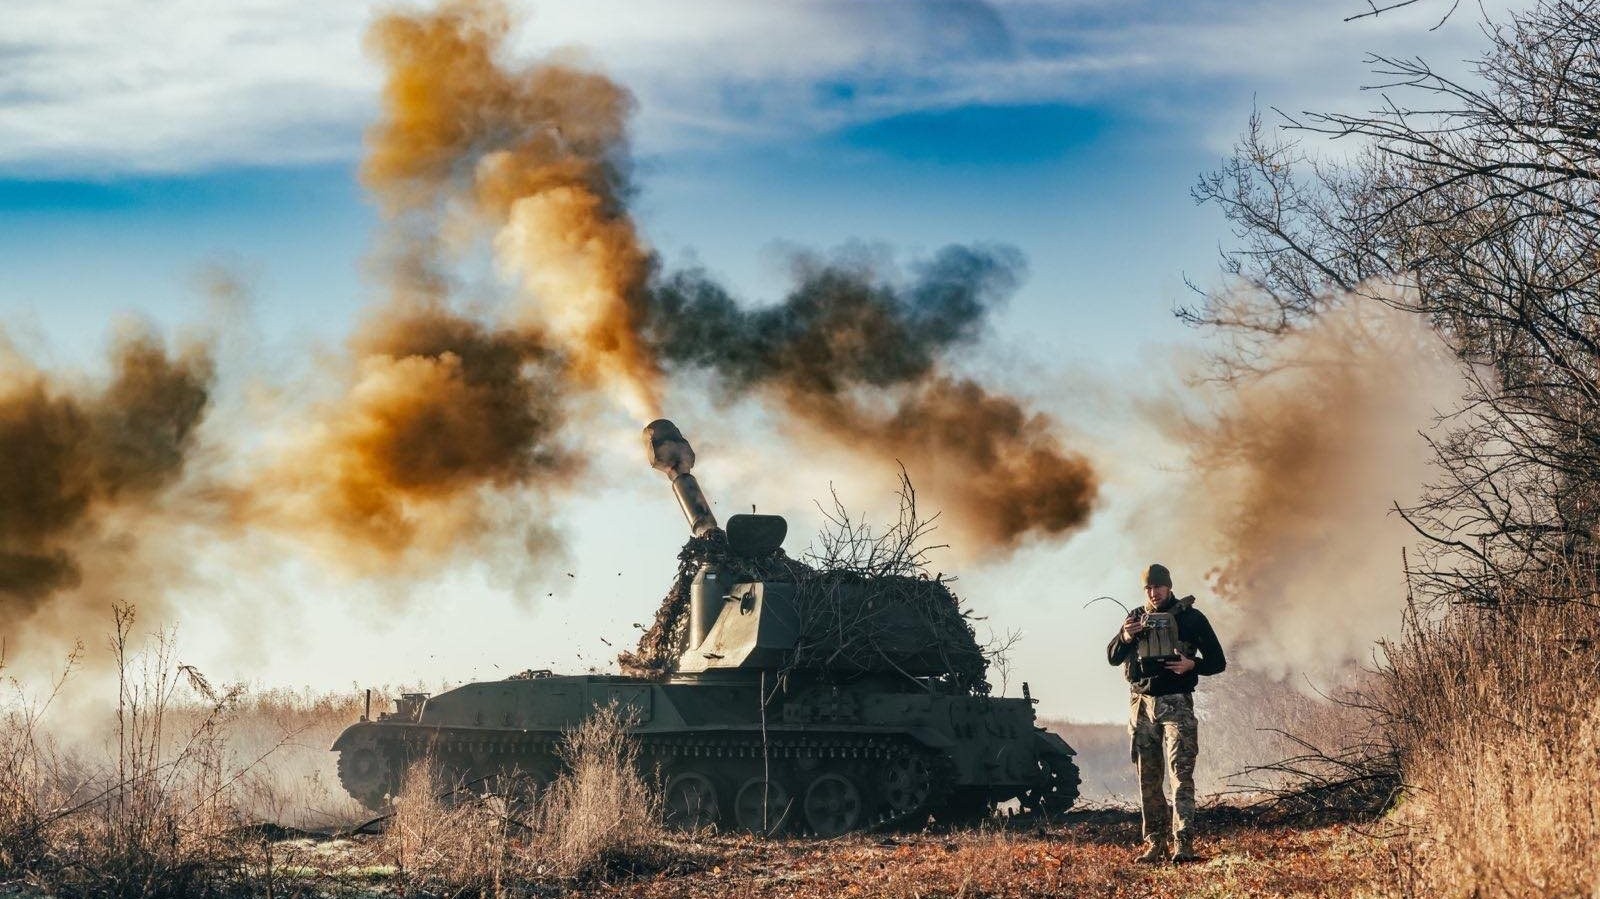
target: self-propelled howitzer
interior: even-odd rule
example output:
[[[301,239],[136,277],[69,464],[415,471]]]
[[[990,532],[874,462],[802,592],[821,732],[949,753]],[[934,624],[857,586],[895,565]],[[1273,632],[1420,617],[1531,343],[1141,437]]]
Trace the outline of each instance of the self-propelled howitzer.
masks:
[[[351,795],[375,811],[385,807],[408,767],[427,759],[450,781],[470,790],[510,782],[536,789],[561,774],[560,739],[598,708],[614,704],[624,712],[648,775],[659,783],[669,824],[829,836],[873,825],[972,818],[1014,798],[1024,811],[1056,813],[1071,807],[1079,789],[1073,750],[1059,737],[1035,725],[1033,700],[987,696],[983,657],[946,586],[929,578],[873,578],[853,572],[817,571],[782,555],[786,524],[778,515],[734,515],[723,530],[693,474],[694,450],[671,421],[657,420],[644,429],[647,458],[668,477],[692,533],[681,577],[659,618],[655,657],[627,656],[625,667],[642,674],[558,676],[542,671],[502,681],[472,683],[434,696],[407,694],[392,710],[350,726],[335,742],[340,779]]]

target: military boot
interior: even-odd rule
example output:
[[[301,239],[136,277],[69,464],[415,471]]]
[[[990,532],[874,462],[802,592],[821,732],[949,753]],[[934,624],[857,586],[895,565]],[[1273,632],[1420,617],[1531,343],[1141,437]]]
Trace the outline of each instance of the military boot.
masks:
[[[1172,860],[1175,863],[1182,863],[1199,861],[1201,857],[1194,851],[1193,841],[1186,835],[1177,838]]]
[[[1135,862],[1149,864],[1158,864],[1166,862],[1168,847],[1164,841],[1148,841],[1144,852],[1136,857]]]

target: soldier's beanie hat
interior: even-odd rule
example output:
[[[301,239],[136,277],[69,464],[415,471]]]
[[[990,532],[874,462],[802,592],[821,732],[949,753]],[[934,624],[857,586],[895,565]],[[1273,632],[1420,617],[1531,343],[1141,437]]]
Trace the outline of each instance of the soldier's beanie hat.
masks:
[[[1158,563],[1151,563],[1143,575],[1143,586],[1164,586],[1170,588],[1174,585],[1170,573],[1165,566]]]

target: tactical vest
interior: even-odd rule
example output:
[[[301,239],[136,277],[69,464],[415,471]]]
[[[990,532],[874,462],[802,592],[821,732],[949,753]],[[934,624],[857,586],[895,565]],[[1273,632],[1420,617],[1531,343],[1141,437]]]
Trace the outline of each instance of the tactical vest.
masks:
[[[1178,627],[1177,610],[1193,602],[1193,597],[1187,597],[1173,604],[1170,611],[1153,612],[1140,609],[1141,619],[1147,628],[1137,637],[1136,654],[1140,676],[1147,677],[1163,672],[1165,663],[1177,660],[1181,654],[1190,658],[1195,657],[1195,649],[1191,643],[1183,639]]]

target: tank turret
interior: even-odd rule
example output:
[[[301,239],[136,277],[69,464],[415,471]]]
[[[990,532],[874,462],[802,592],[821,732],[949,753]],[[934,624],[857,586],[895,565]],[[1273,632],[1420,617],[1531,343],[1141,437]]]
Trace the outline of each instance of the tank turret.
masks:
[[[665,667],[667,673],[680,677],[710,672],[775,670],[837,683],[873,674],[947,678],[961,688],[986,692],[986,660],[948,587],[941,580],[907,576],[870,575],[855,571],[817,571],[781,555],[788,524],[780,515],[735,514],[723,531],[691,472],[696,454],[679,429],[669,420],[656,420],[643,429],[648,462],[668,476],[693,535],[685,570],[692,567],[682,647]]]

